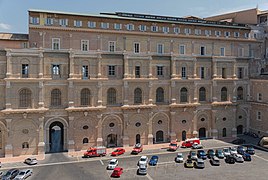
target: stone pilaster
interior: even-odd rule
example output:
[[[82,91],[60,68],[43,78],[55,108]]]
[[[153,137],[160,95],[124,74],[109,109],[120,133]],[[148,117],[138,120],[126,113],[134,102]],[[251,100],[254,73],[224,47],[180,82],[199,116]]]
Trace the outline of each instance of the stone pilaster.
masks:
[[[99,81],[97,86],[98,90],[98,99],[97,104],[98,106],[102,106],[102,97],[103,99],[102,94],[102,83],[100,82]]]
[[[170,126],[170,140],[172,141],[176,140],[176,135],[174,127],[175,122],[175,118],[176,112],[172,112],[174,111],[170,112],[171,117]]]
[[[129,147],[129,143],[128,128],[129,124],[128,119],[128,114],[123,114],[124,118],[124,124],[123,133],[124,131],[123,138],[123,146],[125,147]]]
[[[149,127],[148,132],[149,132],[148,135],[148,145],[155,143],[153,141],[152,123],[153,113],[154,112],[150,112],[149,115],[149,120],[148,129]]]
[[[6,138],[5,154],[5,157],[13,157],[13,151],[12,138],[12,134],[13,132],[11,130],[11,125],[12,119],[5,119],[7,124],[7,133],[8,131]]]
[[[124,56],[124,78],[128,78],[129,74],[128,70],[129,68],[128,61],[128,57],[125,53]],[[135,67],[132,68],[135,70]]]
[[[38,151],[38,155],[42,155],[40,154],[44,155],[45,153],[45,144],[44,139],[45,141],[44,136],[44,117],[40,117],[39,120],[39,130],[38,128],[39,136]]]
[[[68,138],[69,136],[68,145],[68,152],[74,152],[75,150],[74,134],[75,127],[74,126],[74,118],[75,117],[71,116],[69,118],[69,131],[68,131],[69,133]]]
[[[102,120],[102,114],[98,115],[97,116],[98,120],[97,133],[98,131],[97,138],[97,146],[103,146],[102,130],[102,122],[101,124]]]

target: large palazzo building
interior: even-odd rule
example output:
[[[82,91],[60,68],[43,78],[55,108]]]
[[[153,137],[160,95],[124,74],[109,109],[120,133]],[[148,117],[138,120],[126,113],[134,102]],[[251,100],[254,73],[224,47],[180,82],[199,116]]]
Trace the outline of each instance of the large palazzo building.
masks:
[[[251,89],[250,84],[250,66],[261,59],[262,53],[259,46],[264,43],[256,35],[252,28],[244,24],[206,20],[193,17],[182,18],[118,12],[95,15],[35,10],[29,10],[29,32],[27,44],[23,41],[13,40],[14,46],[2,48],[0,54],[0,156],[16,156],[24,154],[41,154],[46,152],[69,151],[78,151],[94,145],[115,146],[131,146],[138,142],[145,144],[168,142],[175,139],[182,140],[191,137],[203,137],[218,138],[233,137],[249,130],[250,126]]]

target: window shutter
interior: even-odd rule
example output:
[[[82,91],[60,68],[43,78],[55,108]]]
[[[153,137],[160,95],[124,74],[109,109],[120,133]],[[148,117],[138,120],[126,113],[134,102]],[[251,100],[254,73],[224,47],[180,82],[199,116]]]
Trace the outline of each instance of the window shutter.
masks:
[[[52,17],[51,19],[51,25],[53,25],[53,23],[54,19]]]
[[[30,17],[30,24],[34,23],[33,22],[33,17]]]
[[[76,27],[76,20],[74,20],[74,27]]]
[[[66,19],[66,27],[68,24],[68,19]]]
[[[39,18],[37,18],[37,24],[39,24]]]

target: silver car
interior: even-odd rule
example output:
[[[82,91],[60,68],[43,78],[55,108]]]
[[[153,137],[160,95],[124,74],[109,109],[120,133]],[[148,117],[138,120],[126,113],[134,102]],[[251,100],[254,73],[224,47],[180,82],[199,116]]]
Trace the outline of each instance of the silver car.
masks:
[[[24,162],[29,165],[34,165],[38,163],[37,159],[35,157],[31,157],[26,159],[25,160]]]
[[[179,163],[184,161],[182,153],[178,153],[176,157],[175,158],[175,162],[178,162]]]
[[[146,175],[147,173],[147,165],[145,164],[141,164],[139,165],[138,174],[142,175]]]
[[[23,169],[25,170],[21,170],[17,176],[16,175],[15,180],[22,180],[27,178],[32,175],[33,171],[32,169]]]

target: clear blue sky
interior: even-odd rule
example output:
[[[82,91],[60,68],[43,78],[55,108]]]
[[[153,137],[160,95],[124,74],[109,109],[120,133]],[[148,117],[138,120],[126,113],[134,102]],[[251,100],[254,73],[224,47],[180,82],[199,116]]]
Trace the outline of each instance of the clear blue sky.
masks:
[[[120,11],[124,12],[143,13],[181,17],[191,15],[202,17],[205,17],[222,13],[254,8],[258,6],[260,10],[268,10],[268,0],[185,0],[187,1],[179,0],[0,0],[0,32],[28,33],[28,10],[31,9],[50,10],[70,12],[81,13],[98,14],[101,12],[113,12]]]

